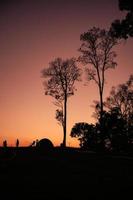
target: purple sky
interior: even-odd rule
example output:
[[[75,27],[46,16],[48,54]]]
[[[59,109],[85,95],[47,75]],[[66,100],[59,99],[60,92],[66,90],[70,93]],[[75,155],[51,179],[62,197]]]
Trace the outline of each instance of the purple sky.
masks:
[[[96,26],[102,28],[109,28],[112,21],[125,15],[125,12],[119,11],[117,0],[66,0],[31,0],[33,1],[25,0],[22,1],[4,0],[0,5],[0,77],[1,82],[0,87],[0,108],[1,112],[0,119],[0,145],[3,139],[7,139],[11,145],[14,145],[17,137],[21,140],[21,145],[28,144],[38,138],[47,137],[51,139],[55,145],[62,143],[62,129],[57,123],[55,119],[55,113],[56,107],[51,103],[55,100],[50,97],[44,95],[42,81],[40,72],[43,68],[48,66],[48,63],[57,57],[68,58],[75,56],[79,56],[79,52],[77,50],[80,46],[80,34],[87,31],[91,27]],[[93,82],[89,83],[87,87],[84,86],[85,80],[83,82],[77,85],[77,91],[75,95],[69,99],[68,108],[68,145],[75,145],[78,143],[69,137],[70,131],[75,122],[84,121],[90,123],[95,121],[92,117],[93,110],[91,107],[93,101],[99,98],[96,86]],[[107,82],[105,90],[105,98],[108,94],[112,86],[126,81],[132,72],[133,40],[131,39],[117,47],[116,52],[118,55],[116,59],[118,64],[117,69],[107,72]]]

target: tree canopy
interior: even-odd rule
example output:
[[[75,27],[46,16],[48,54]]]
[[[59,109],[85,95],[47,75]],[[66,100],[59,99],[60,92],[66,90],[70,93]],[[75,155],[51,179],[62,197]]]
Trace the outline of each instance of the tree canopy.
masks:
[[[113,35],[118,38],[122,38],[127,39],[129,37],[133,37],[133,4],[132,0],[119,0],[119,8],[122,12],[123,10],[127,11],[127,13],[124,19],[121,20],[117,19],[113,22],[111,27]]]
[[[72,128],[70,135],[72,137],[78,138],[78,139],[80,143],[80,147],[84,149],[91,149],[93,148],[94,150],[95,142],[96,142],[95,139],[95,135],[96,131],[95,130],[95,126],[93,124],[89,124],[85,122],[78,122],[80,123],[76,123]]]

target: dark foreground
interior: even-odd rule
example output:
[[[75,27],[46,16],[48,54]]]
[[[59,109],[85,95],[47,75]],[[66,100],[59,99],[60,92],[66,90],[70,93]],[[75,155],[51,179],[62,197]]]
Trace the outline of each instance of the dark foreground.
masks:
[[[41,199],[74,200],[79,199],[83,200],[90,199],[121,199],[119,198],[132,199],[133,197],[133,160],[131,156],[101,154],[80,152],[76,150],[70,149],[65,150],[61,150],[57,148],[52,152],[46,153],[40,153],[35,150],[35,148],[11,148],[6,151],[4,151],[1,147],[0,152],[0,195],[1,199],[35,199],[39,200]]]

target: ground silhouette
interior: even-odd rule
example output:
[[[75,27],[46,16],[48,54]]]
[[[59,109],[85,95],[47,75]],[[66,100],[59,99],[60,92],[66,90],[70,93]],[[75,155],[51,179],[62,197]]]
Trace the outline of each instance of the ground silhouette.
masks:
[[[82,151],[77,148],[63,148],[63,149],[59,147],[53,148],[53,151],[46,154],[41,154],[36,151],[36,147],[18,147],[20,148],[12,147],[0,148],[0,164],[1,190],[0,195],[6,199],[47,199],[62,199],[66,200],[79,199],[108,199],[125,197],[127,200],[130,193],[132,199],[133,165],[133,159],[132,155],[108,154],[89,152]]]

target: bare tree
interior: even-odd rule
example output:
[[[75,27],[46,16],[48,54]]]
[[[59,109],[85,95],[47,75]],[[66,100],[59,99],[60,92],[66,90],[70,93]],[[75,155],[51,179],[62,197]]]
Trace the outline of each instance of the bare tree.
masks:
[[[46,79],[44,82],[45,91],[45,95],[49,95],[55,98],[55,100],[56,100],[54,104],[60,108],[56,110],[56,119],[59,121],[63,128],[64,137],[63,138],[63,143],[62,143],[65,148],[66,144],[66,135],[67,129],[66,131],[67,125],[67,101],[70,96],[74,95],[75,88],[74,83],[75,85],[75,81],[79,81],[80,79],[81,72],[79,68],[77,67],[75,58],[74,58],[63,60],[60,58],[56,58],[55,60],[49,63],[49,67],[45,69],[43,69],[42,73],[42,77]]]
[[[118,40],[111,35],[110,31],[106,31],[106,30],[93,27],[93,28],[82,34],[81,33],[80,39],[82,43],[82,44],[79,50],[81,52],[81,56],[79,57],[79,61],[80,61],[85,65],[89,64],[86,68],[87,77],[88,81],[93,80],[94,80],[97,86],[98,86],[100,99],[100,119],[102,119],[103,109],[103,95],[105,83],[105,72],[109,69],[114,69],[117,64],[114,60],[116,56],[116,54],[112,49],[114,46],[118,44]]]

